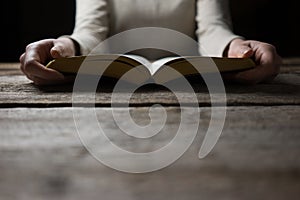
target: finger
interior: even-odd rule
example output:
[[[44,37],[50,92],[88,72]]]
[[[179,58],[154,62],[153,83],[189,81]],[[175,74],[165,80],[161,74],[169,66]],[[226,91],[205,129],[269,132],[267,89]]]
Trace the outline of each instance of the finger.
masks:
[[[29,74],[25,74],[28,79],[34,81],[34,77],[33,76]]]
[[[233,79],[238,82],[246,84],[256,84],[263,80],[263,73],[259,72],[261,71],[257,69],[259,68],[255,68],[243,72],[239,72],[235,74],[234,73]]]
[[[43,65],[37,61],[35,60],[28,60],[30,61],[25,61],[25,64],[23,64],[27,67],[24,70],[26,74],[29,74],[33,76],[38,77],[42,79],[55,80],[62,80],[64,79],[64,75],[52,69],[48,68],[47,68]]]
[[[232,80],[235,82],[246,84],[256,84],[272,77],[273,78],[274,78],[276,66],[272,65],[272,62],[267,62],[267,63],[256,66],[255,68],[240,72],[225,74],[223,76],[225,80]]]
[[[245,71],[231,74],[225,78],[229,78],[241,83],[248,84],[256,84],[263,81],[267,80],[271,80],[276,77],[276,76],[278,73],[278,66],[269,64],[267,65],[259,65],[256,67],[252,69]]]
[[[19,58],[19,60],[21,63],[24,62],[25,57],[25,53],[23,53]]]
[[[24,66],[25,54],[24,52],[19,58],[20,63],[20,67],[21,71],[25,74]]]
[[[43,78],[41,79],[46,79],[55,80],[64,79],[64,76],[60,73],[52,69],[47,68],[43,65],[41,61],[43,61],[47,59],[47,50],[44,46],[32,45],[27,48],[27,49],[26,53],[24,57],[23,68],[25,72],[25,74],[29,74],[33,76]],[[49,55],[49,51],[48,49],[48,53]]]
[[[258,70],[253,69],[242,72],[235,72],[222,74],[222,79],[223,77],[224,81],[230,82],[239,83],[250,85],[253,85],[258,83],[262,81],[264,79],[262,79],[257,71]]]
[[[54,81],[50,81],[46,79],[43,79],[39,77],[34,76],[30,76],[30,80],[32,80],[34,84],[39,86],[48,85]]]
[[[66,78],[62,80],[58,80],[52,81],[54,80],[43,79],[39,77],[32,76],[31,75],[30,80],[32,80],[34,84],[40,86],[53,85],[64,84],[72,82],[75,80],[75,77],[73,76],[64,77]]]
[[[20,68],[23,73],[26,74],[24,67],[24,62],[20,62]]]
[[[255,41],[247,41],[247,45],[254,51],[249,53],[247,52],[244,53],[245,56],[253,56],[255,60],[258,65],[254,68],[253,69],[224,76],[226,80],[227,79],[229,78],[241,83],[254,84],[268,80],[272,80],[279,72],[280,67],[281,63],[281,59],[278,55],[276,51],[275,47],[269,44]]]

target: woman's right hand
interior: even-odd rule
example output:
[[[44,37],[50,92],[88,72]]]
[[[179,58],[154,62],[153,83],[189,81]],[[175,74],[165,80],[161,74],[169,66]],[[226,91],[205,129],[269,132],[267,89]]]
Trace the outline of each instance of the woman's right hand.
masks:
[[[57,71],[44,67],[51,60],[57,58],[75,56],[75,48],[74,44],[72,40],[68,38],[60,38],[58,39],[47,39],[35,42],[30,44],[26,47],[26,51],[20,56],[20,62],[21,66],[20,67],[23,73],[31,80],[37,85],[46,85],[61,84],[70,81],[70,78],[66,77],[62,74]]]

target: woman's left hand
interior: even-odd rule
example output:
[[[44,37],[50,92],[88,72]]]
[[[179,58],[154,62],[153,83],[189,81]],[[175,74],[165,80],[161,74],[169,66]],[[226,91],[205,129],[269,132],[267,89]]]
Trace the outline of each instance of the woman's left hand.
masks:
[[[226,75],[225,78],[242,83],[253,84],[271,80],[275,78],[278,75],[282,61],[281,57],[277,53],[275,47],[269,44],[257,41],[236,39],[230,43],[228,51],[228,57],[236,57],[240,58],[253,57],[253,58],[257,65],[255,68],[245,71]]]

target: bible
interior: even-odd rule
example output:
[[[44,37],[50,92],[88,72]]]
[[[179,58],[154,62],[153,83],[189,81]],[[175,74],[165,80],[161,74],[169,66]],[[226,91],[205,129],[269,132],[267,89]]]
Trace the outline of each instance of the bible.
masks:
[[[255,63],[249,58],[230,58],[208,57],[197,56],[175,57],[167,57],[154,61],[150,61],[143,57],[136,55],[92,55],[88,56],[79,56],[64,58],[60,58],[50,61],[45,67],[50,68],[66,74],[75,74],[80,73],[90,75],[100,75],[111,78],[120,79],[131,83],[138,84],[145,82],[151,78],[157,83],[164,83],[184,76],[185,77],[207,73],[222,73],[246,70],[255,67]],[[123,75],[130,71],[128,77]],[[175,74],[170,72],[176,70]]]

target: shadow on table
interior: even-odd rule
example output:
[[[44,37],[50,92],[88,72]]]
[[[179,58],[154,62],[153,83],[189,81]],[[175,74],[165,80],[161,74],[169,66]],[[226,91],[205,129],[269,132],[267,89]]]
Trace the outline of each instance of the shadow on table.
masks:
[[[283,74],[275,78],[272,82],[254,85],[248,85],[233,83],[225,82],[225,87],[227,94],[253,94],[262,93],[270,95],[294,95],[299,96],[300,86],[300,76],[293,74]],[[114,91],[115,86],[118,80],[104,77],[102,77],[99,82],[97,88],[97,93],[111,93],[113,92],[124,93],[128,92],[137,87],[136,85],[123,81],[120,82],[118,89]],[[35,86],[40,92],[49,93],[53,93],[60,92],[69,93],[73,92],[73,85],[75,84],[71,83],[66,85],[44,86]],[[147,84],[137,88],[136,93],[171,92],[168,88],[164,86],[156,84]],[[199,77],[189,77],[188,80],[193,89],[196,93],[209,93],[206,85],[202,78],[198,76]],[[167,85],[172,85],[172,90],[178,92],[185,92],[190,91],[184,86],[179,84],[178,80],[167,82]],[[88,83],[81,87],[76,91],[91,92],[95,91],[95,87],[93,89]],[[216,84],[214,87],[218,87]]]

